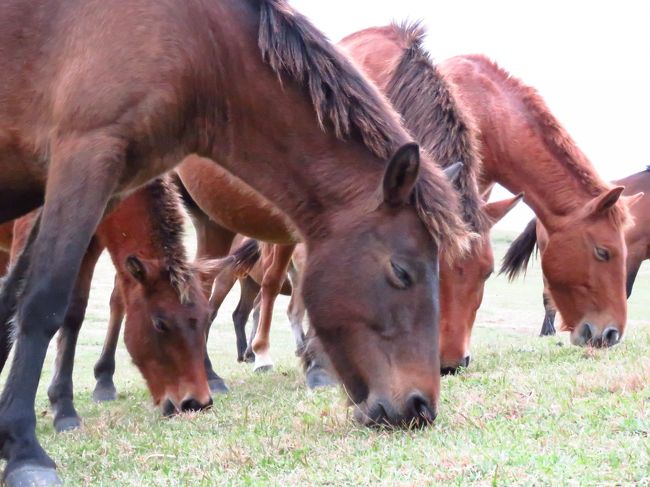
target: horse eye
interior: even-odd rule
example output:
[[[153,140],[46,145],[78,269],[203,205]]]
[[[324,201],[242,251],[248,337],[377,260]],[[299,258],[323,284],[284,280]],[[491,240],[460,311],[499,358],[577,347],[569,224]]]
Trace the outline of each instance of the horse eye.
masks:
[[[160,333],[164,333],[168,331],[169,331],[169,327],[165,321],[163,319],[159,318],[155,318],[151,321],[153,322],[153,326],[156,331]]]
[[[601,261],[606,262],[610,260],[610,253],[607,249],[600,247],[596,246],[595,248],[594,246],[594,253],[596,258]]]
[[[391,262],[391,267],[394,275],[400,283],[395,283],[391,281],[397,287],[404,289],[410,287],[413,281],[410,275],[407,270],[392,261]]]

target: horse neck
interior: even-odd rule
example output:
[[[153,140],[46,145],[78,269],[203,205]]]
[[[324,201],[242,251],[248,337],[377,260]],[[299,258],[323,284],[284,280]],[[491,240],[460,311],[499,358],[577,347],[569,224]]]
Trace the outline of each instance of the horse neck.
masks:
[[[319,121],[308,89],[294,80],[291,74],[277,74],[263,59],[257,42],[258,32],[254,23],[242,23],[240,15],[232,15],[225,9],[217,21],[224,27],[214,34],[219,36],[218,47],[224,52],[215,52],[216,59],[208,65],[220,67],[221,71],[213,76],[221,99],[216,104],[228,111],[226,116],[215,118],[213,112],[204,112],[205,126],[216,135],[199,142],[198,154],[211,159],[253,188],[288,216],[305,239],[319,238],[327,233],[343,212],[350,216],[366,211],[381,183],[385,162],[362,142],[360,130],[350,126],[350,135],[336,136],[337,128],[328,120]],[[391,134],[391,150],[408,141],[408,134],[400,127],[397,115],[387,111],[388,116],[375,115]],[[238,52],[237,63],[223,63],[230,52]],[[214,98],[213,84],[208,84],[210,91],[205,93],[207,99]],[[234,84],[223,80],[238,80]],[[383,100],[376,91],[377,100]],[[383,141],[374,145],[389,144]]]
[[[497,182],[514,193],[525,192],[525,200],[542,221],[546,225],[582,207],[608,186],[600,179],[590,162],[567,135],[547,109],[531,109],[531,98],[538,97],[531,88],[519,86],[493,69],[493,65],[486,66],[471,61],[472,57],[452,59],[443,65],[444,73],[458,87],[458,94],[464,106],[472,115],[479,129],[483,162],[480,183],[483,192]]]

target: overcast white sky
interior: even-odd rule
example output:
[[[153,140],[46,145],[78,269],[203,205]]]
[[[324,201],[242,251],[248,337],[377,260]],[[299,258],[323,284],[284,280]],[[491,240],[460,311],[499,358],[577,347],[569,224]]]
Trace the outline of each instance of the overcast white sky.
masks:
[[[643,0],[589,1],[548,0],[544,1],[476,0],[430,1],[406,0],[290,0],[293,6],[306,15],[335,42],[350,33],[371,26],[384,25],[393,20],[422,19],[429,31],[427,46],[434,59],[442,60],[457,54],[484,53],[497,61],[514,75],[538,89],[555,115],[563,124],[605,179],[619,178],[642,170],[650,161],[650,2]],[[520,230],[532,215],[523,204],[500,223],[501,228]],[[506,192],[495,192],[494,197],[503,197]]]

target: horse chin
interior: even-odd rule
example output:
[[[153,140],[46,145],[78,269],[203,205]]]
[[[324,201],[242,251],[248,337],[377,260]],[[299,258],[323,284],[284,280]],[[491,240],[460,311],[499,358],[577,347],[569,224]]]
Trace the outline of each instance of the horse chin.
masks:
[[[172,399],[167,396],[165,399],[159,402],[159,407],[160,405],[162,415],[165,417],[171,417],[179,413],[181,409],[177,405]]]

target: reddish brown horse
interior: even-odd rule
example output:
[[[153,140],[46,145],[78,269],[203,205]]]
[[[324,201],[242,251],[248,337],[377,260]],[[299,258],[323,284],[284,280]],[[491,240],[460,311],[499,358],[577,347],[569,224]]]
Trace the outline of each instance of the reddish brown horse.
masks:
[[[441,367],[444,373],[455,372],[459,366],[468,366],[470,358],[470,338],[477,311],[482,301],[484,285],[494,267],[493,257],[489,237],[490,228],[499,220],[521,199],[521,195],[498,202],[485,204],[477,194],[477,181],[481,168],[481,164],[477,131],[472,118],[463,112],[439,69],[434,65],[423,45],[425,30],[417,24],[392,24],[388,26],[365,29],[343,39],[340,44],[386,94],[395,108],[401,113],[406,126],[427,151],[445,167],[456,161],[463,161],[464,167],[455,183],[463,205],[463,216],[468,225],[479,236],[473,242],[469,253],[457,259],[440,262],[440,297],[441,301],[440,332]]]
[[[623,187],[610,185],[600,178],[589,161],[550,112],[537,92],[524,84],[483,56],[474,55],[451,58],[440,65],[440,69],[454,87],[456,98],[479,130],[483,160],[481,176],[481,188],[489,191],[496,181],[514,193],[524,192],[526,201],[549,232],[549,241],[542,258],[542,266],[549,285],[549,292],[563,317],[565,329],[571,332],[572,343],[582,345],[591,340],[601,340],[604,346],[614,345],[624,331],[626,319],[625,278],[625,249],[624,232],[629,219],[627,205],[620,197]]]
[[[625,237],[627,248],[626,271],[626,292],[628,299],[631,294],[638,270],[643,261],[650,258],[650,196],[650,168],[643,171],[613,182],[613,184],[625,187],[624,195],[633,196],[640,199],[630,210],[635,223],[626,230]],[[548,233],[540,222],[535,219],[529,223],[524,231],[511,245],[504,259],[504,269],[513,279],[525,270],[537,244],[542,256],[548,245]],[[554,324],[556,311],[549,293],[546,279],[544,279],[545,289],[543,295],[543,302],[545,310],[545,315],[542,325],[540,336],[554,335],[556,332]],[[602,345],[602,340],[589,339],[594,346]]]
[[[97,0],[7,0],[0,11],[0,100],[0,224],[44,204],[42,214],[31,231],[21,264],[7,279],[24,270],[23,290],[18,311],[14,361],[0,401],[0,450],[7,461],[4,480],[10,485],[56,482],[55,466],[35,438],[34,398],[49,340],[62,325],[83,256],[109,203],[168,169],[193,152],[208,157],[251,186],[287,215],[308,246],[304,298],[313,325],[364,422],[427,423],[434,418],[439,390],[437,336],[437,270],[432,258],[441,246],[452,256],[465,246],[466,229],[456,214],[458,198],[433,162],[420,158],[419,150],[381,95],[309,22],[280,0],[223,0],[212,2],[188,1],[118,0],[108,3]],[[341,291],[355,286],[354,296]]]
[[[199,280],[186,262],[182,239],[183,221],[176,195],[165,180],[156,180],[127,198],[101,223],[85,255],[63,326],[59,334],[54,376],[47,393],[54,413],[54,426],[58,432],[80,426],[80,419],[73,405],[72,375],[77,338],[84,318],[94,268],[103,249],[107,248],[117,269],[116,288],[127,313],[125,340],[130,354],[146,381],[155,403],[162,406],[166,414],[181,410],[192,410],[211,403],[201,355],[195,351],[201,350],[208,313],[207,302],[201,291]],[[32,213],[15,221],[11,253],[15,257],[24,246],[36,215]],[[115,393],[105,378],[115,367],[114,361],[99,371],[95,397]],[[5,248],[8,240],[4,239],[0,246]],[[3,354],[1,366],[7,358]]]

